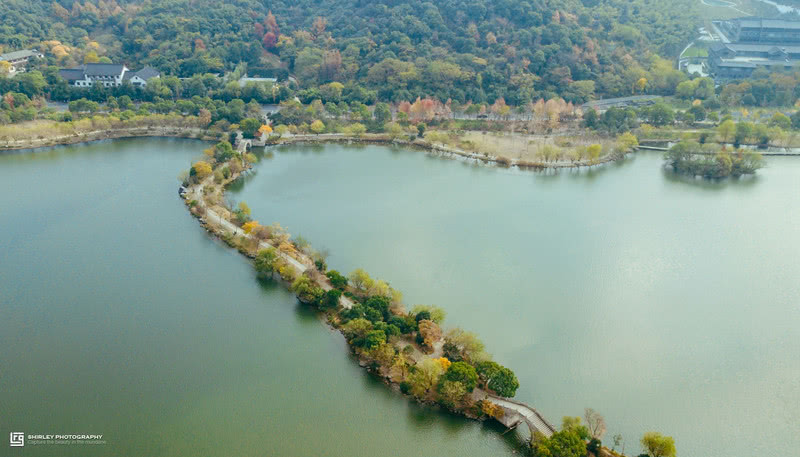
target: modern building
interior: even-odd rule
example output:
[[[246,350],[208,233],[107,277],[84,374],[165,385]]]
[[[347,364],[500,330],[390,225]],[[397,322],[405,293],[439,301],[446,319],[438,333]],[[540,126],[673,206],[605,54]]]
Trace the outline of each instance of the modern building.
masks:
[[[124,65],[118,64],[86,63],[80,66],[68,69],[61,69],[60,74],[71,86],[87,88],[92,87],[96,84],[101,84],[105,87],[118,87],[128,80],[133,86],[145,87],[149,80],[160,77],[160,73],[151,67],[145,67],[137,72],[133,72]]]
[[[714,44],[709,48],[708,64],[709,70],[717,82],[750,77],[757,68],[764,68],[773,71],[790,69],[800,64],[800,21],[779,19],[769,19],[754,17],[748,17],[722,21],[714,21],[715,28],[723,35],[721,41]]]
[[[789,44],[793,43],[800,44],[800,21],[777,19],[770,19],[755,17],[750,17],[746,18],[740,18],[724,21],[718,21],[719,28],[726,36],[731,43],[762,43]]]
[[[800,64],[800,43],[794,46],[767,44],[739,43],[717,43],[710,48],[708,61],[710,69],[716,80],[747,78],[758,68],[764,67],[770,70],[786,70]]]
[[[8,62],[11,66],[9,69],[10,74],[24,72],[27,64],[31,58],[44,58],[44,55],[34,48],[30,50],[20,50],[7,53],[0,55],[0,61]]]

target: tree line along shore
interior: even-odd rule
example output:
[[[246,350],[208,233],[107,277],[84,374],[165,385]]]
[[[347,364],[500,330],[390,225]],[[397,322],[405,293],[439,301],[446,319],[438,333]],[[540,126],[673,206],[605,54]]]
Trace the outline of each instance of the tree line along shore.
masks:
[[[258,160],[254,154],[234,149],[230,143],[223,140],[204,151],[204,158],[195,162],[182,178],[182,194],[191,213],[201,220],[207,230],[252,260],[259,279],[280,282],[296,295],[299,302],[317,310],[329,325],[341,332],[360,364],[395,389],[418,402],[441,407],[473,419],[501,419],[506,412],[491,399],[513,397],[520,385],[512,370],[492,360],[483,343],[475,334],[459,328],[444,329],[445,310],[435,306],[418,305],[408,310],[403,301],[402,293],[383,280],[373,278],[364,270],[358,269],[346,275],[328,267],[324,254],[314,249],[308,241],[299,237],[294,238],[279,224],[266,225],[255,220],[245,201],[231,208],[224,197],[225,187],[250,170]],[[538,457],[553,456],[573,457],[596,456],[621,456],[622,436],[612,437],[613,447],[604,446],[601,441],[606,430],[605,419],[598,413],[588,408],[583,417],[564,417],[561,429],[549,436],[535,433],[522,449],[527,454]],[[675,456],[674,439],[651,431],[642,437],[641,444],[651,456]]]

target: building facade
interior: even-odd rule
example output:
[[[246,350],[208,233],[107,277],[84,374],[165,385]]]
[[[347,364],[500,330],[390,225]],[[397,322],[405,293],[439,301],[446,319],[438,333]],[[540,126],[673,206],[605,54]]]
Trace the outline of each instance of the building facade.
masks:
[[[753,17],[751,18],[742,18],[726,21],[722,21],[722,28],[731,42],[738,43],[769,43],[788,44],[795,43],[800,44],[800,21],[794,21],[779,19],[769,19]]]
[[[27,64],[31,58],[44,58],[44,55],[34,48],[30,50],[20,50],[7,53],[0,55],[0,61],[4,61],[10,64],[9,72],[13,74],[14,73],[24,72]]]
[[[131,85],[142,87],[146,86],[148,81],[160,77],[160,73],[156,70],[150,67],[145,67],[137,72],[133,72],[124,65],[117,64],[88,63],[77,67],[60,70],[60,76],[67,81],[70,86],[76,87],[89,88],[97,84],[107,87],[119,87],[125,82],[130,82]]]
[[[716,82],[722,82],[733,79],[741,79],[750,77],[756,69],[764,68],[770,71],[788,70],[800,65],[800,21],[757,18],[753,17],[714,22],[724,35],[723,42],[716,43],[709,48],[708,66]]]

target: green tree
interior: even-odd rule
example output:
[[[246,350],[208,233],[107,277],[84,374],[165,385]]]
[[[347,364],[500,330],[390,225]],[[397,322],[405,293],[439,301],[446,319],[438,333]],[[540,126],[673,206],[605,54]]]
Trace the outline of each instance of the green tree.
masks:
[[[574,430],[562,430],[555,433],[550,438],[539,435],[532,441],[532,449],[534,457],[585,457],[587,452],[585,440],[580,437]]]
[[[514,396],[519,387],[519,383],[516,376],[509,368],[501,367],[495,375],[489,380],[488,387],[497,393],[498,395],[509,398]]]
[[[468,392],[472,392],[478,381],[478,376],[475,367],[465,362],[452,362],[445,373],[443,378],[447,380],[460,383],[465,387]]]
[[[650,457],[676,457],[676,452],[675,444],[673,438],[668,436],[664,436],[657,432],[648,432],[643,435],[640,443]]]
[[[373,114],[375,120],[381,127],[392,120],[392,116],[390,108],[388,104],[383,102],[376,104]]]
[[[731,138],[732,138],[736,131],[736,124],[733,120],[729,119],[724,121],[717,127],[717,131],[719,135],[723,142],[729,142]]]
[[[329,270],[326,274],[331,283],[332,287],[339,289],[343,289],[347,286],[348,282],[347,277],[343,276],[336,270]]]
[[[256,133],[262,125],[258,119],[247,118],[240,121],[240,128],[244,137],[249,139],[254,138]]]
[[[769,121],[769,125],[773,127],[778,127],[785,130],[789,129],[792,125],[792,121],[789,117],[784,114],[780,112],[776,112]]]
[[[265,249],[259,250],[254,261],[255,268],[258,273],[263,276],[272,276],[276,269],[276,261],[278,258],[277,251],[273,248],[269,248]]]
[[[461,403],[468,393],[468,389],[460,382],[447,380],[443,380],[439,386],[439,396],[441,403],[449,407],[454,407]]]
[[[313,305],[318,305],[324,294],[324,291],[310,278],[306,276],[300,276],[291,285],[290,290],[296,294],[299,300],[303,303]]]

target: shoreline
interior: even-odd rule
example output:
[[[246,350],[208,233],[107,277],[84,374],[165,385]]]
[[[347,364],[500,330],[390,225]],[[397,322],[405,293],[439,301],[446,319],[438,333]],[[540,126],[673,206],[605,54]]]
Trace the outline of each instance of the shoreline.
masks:
[[[484,164],[507,168],[515,167],[521,170],[537,170],[591,167],[619,160],[625,157],[609,154],[594,161],[584,160],[576,162],[533,162],[476,152],[471,152],[416,138],[412,140],[406,139],[392,138],[384,134],[372,134],[368,133],[359,136],[340,134],[306,134],[282,136],[274,141],[251,141],[254,147],[296,144],[324,144],[328,143],[361,144],[371,144],[391,146],[403,146],[428,152],[447,158],[469,160]],[[197,139],[208,141],[219,140],[220,135],[211,133],[206,129],[194,127],[170,126],[156,127],[150,126],[100,130],[42,138],[37,138],[0,142],[0,152],[43,148],[87,143],[111,139],[166,137]]]
[[[345,294],[339,295],[338,304],[333,309],[323,310],[305,302],[293,288],[292,281],[279,274],[271,273],[272,279],[282,284],[296,294],[299,302],[312,307],[323,319],[325,325],[341,334],[358,364],[380,380],[391,389],[420,404],[434,407],[475,420],[495,419],[510,430],[522,424],[530,428],[531,440],[537,433],[549,437],[558,430],[535,409],[520,401],[494,394],[482,386],[478,386],[464,397],[460,403],[446,406],[429,397],[419,398],[405,390],[402,382],[393,379],[389,366],[370,357],[367,353],[358,350],[349,339],[340,319],[339,309],[345,312],[360,304],[350,292],[351,286],[345,286]],[[237,250],[253,262],[263,250],[270,249],[278,257],[298,271],[298,277],[307,277],[324,292],[336,290],[330,280],[309,255],[297,250],[287,250],[274,241],[264,240],[244,230],[232,221],[232,211],[223,205],[205,200],[210,195],[216,199],[223,196],[227,187],[253,168],[253,164],[246,164],[240,172],[233,173],[221,182],[215,182],[213,174],[206,177],[186,187],[181,187],[181,197],[192,215],[198,219],[202,227],[211,235]],[[413,368],[422,360],[431,359],[441,352],[441,347],[428,353],[409,341],[408,337],[402,336],[386,342],[400,354],[402,346],[411,344],[421,356],[420,361],[410,357]],[[229,161],[216,164],[215,169],[222,169],[238,159],[234,158]],[[298,139],[292,143],[300,143],[305,139]],[[343,137],[340,141],[350,141]]]
[[[594,162],[585,160],[577,162],[533,162],[476,152],[472,152],[435,143],[418,138],[413,140],[393,139],[383,134],[365,134],[361,136],[354,136],[339,134],[308,134],[302,135],[282,136],[275,142],[266,142],[263,146],[278,146],[292,144],[325,144],[329,143],[368,144],[403,146],[438,154],[446,158],[472,160],[486,165],[491,164],[505,168],[515,167],[522,170],[529,169],[537,170],[590,167],[620,160],[628,154],[617,156],[610,154],[600,158]],[[256,145],[261,146],[261,142]]]
[[[171,126],[158,127],[147,126],[143,127],[129,127],[114,129],[97,130],[83,133],[64,135],[46,138],[32,138],[21,140],[0,142],[0,152],[42,148],[87,143],[111,139],[139,138],[150,137],[168,137],[194,139],[210,141],[217,140],[218,136],[210,134],[207,129],[191,127]]]

